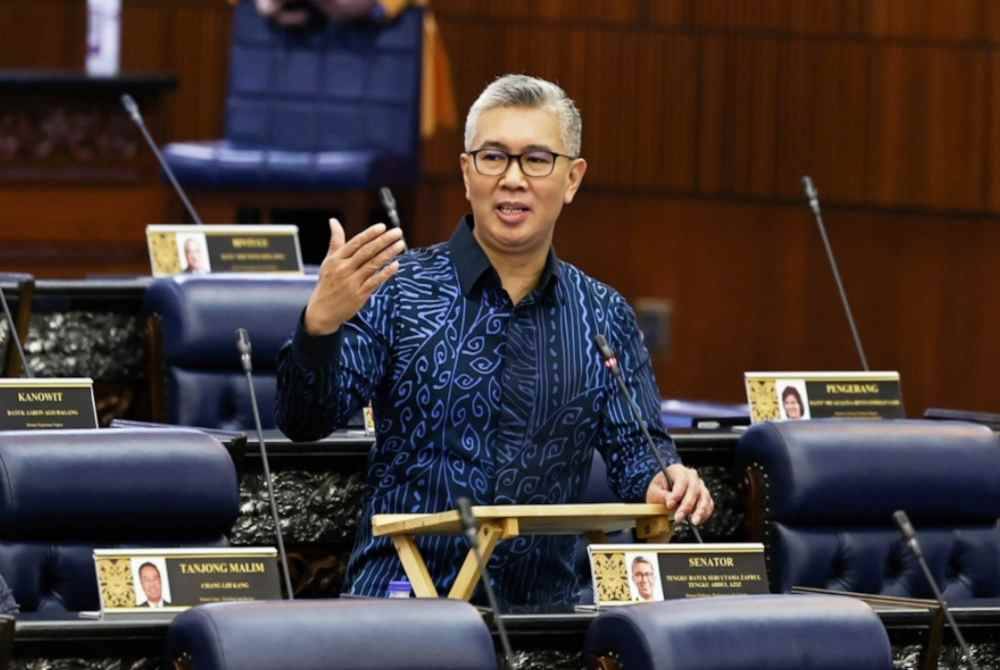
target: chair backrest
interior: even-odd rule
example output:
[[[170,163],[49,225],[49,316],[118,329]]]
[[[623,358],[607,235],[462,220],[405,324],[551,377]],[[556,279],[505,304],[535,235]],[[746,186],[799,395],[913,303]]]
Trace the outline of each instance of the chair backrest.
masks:
[[[227,101],[226,135],[235,148],[271,148],[299,152],[374,150],[414,157],[418,155],[423,23],[421,8],[410,8],[392,21],[353,20],[345,22],[320,22],[298,29],[285,29],[258,15],[253,0],[243,0],[235,9],[229,95]]]
[[[421,599],[323,600],[216,604],[197,607],[179,615],[170,626],[167,639],[167,658],[171,661],[181,659],[190,670],[269,670],[273,668],[295,668],[299,670],[432,670],[495,670],[496,658],[490,633],[477,610],[464,601]]]
[[[920,567],[902,541],[891,516],[895,510],[905,510],[912,520],[933,573],[949,601],[1000,597],[1000,445],[996,435],[983,426],[963,423],[903,420],[881,421],[827,420],[760,424],[750,429],[736,447],[737,466],[748,471],[753,498],[746,507],[756,520],[755,534],[764,541],[772,590],[785,592],[798,585],[856,592],[926,598],[933,596]]]
[[[880,619],[863,603],[846,597],[826,596],[763,595],[759,596],[727,596],[626,606],[603,611],[589,627],[585,642],[585,655],[593,667],[635,670],[842,670],[888,670],[893,667],[890,643]],[[595,665],[601,658],[604,665]]]
[[[153,330],[160,332],[159,343],[151,343],[146,352],[152,364],[149,373],[152,397],[160,390],[155,385],[165,386],[165,412],[155,418],[174,424],[229,429],[254,429],[249,390],[236,347],[235,330],[243,327],[249,332],[253,351],[254,386],[264,428],[274,427],[273,410],[276,392],[276,361],[278,350],[293,333],[316,281],[314,276],[284,277],[216,275],[212,276],[180,276],[155,280],[145,294],[144,311],[152,320]],[[158,350],[161,361],[154,361]]]
[[[97,610],[100,606],[93,557],[94,547],[153,546],[219,546],[239,513],[239,492],[235,467],[225,448],[215,439],[198,431],[183,429],[100,429],[83,431],[0,431],[0,569],[22,610],[56,616],[69,611]]]

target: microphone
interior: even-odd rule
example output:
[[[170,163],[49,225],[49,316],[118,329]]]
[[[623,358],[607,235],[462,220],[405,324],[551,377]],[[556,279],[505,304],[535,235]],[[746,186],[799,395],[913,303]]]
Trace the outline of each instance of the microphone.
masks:
[[[20,338],[18,332],[2,287],[0,287],[0,299],[8,327],[9,338],[14,345],[21,364],[22,372],[25,377],[31,378],[32,374],[28,366]]]
[[[813,212],[840,296],[845,313],[852,333],[856,350],[861,360],[862,366],[865,371],[870,371],[858,331],[848,300],[835,258],[827,234],[821,213],[818,193],[810,177],[804,175],[801,179],[806,197],[810,208]]]
[[[959,643],[964,654],[973,670],[979,670],[979,665],[975,662],[969,647],[959,629],[927,564],[912,525],[905,511],[897,510],[892,515],[895,522],[899,528],[909,547],[917,559],[937,601],[941,607]]]
[[[594,340],[605,362],[605,366],[609,369],[617,382],[621,392],[626,399],[632,418],[640,427],[643,433],[648,450],[653,455],[665,477],[668,487],[673,488],[673,481],[667,469],[667,465],[659,451],[656,447],[649,431],[648,424],[642,416],[641,410],[629,390],[618,362],[616,354],[603,334],[598,333],[594,336]],[[695,524],[691,523],[690,527],[695,538],[698,543],[704,543]]]
[[[380,200],[387,214],[391,227],[401,228],[400,219],[398,213],[395,199],[391,191],[388,187],[383,186],[379,190],[379,194]]]
[[[475,556],[479,569],[481,582],[485,589],[490,607],[501,641],[508,670],[514,670],[513,654],[492,586],[487,573],[487,568],[483,561],[479,546],[476,521],[471,506],[470,500],[465,497],[459,497],[456,501],[463,530]]]
[[[255,393],[252,377],[251,344],[247,331],[240,327],[236,332],[236,341],[243,369],[246,374],[250,395],[251,405],[256,427],[259,445],[272,516],[275,526],[275,531],[288,599],[294,601],[294,593],[291,582],[287,556],[284,545],[271,472],[269,466],[257,399]]]
[[[137,103],[128,93],[121,95],[121,101],[125,110],[141,132],[146,142],[156,157],[158,161],[195,224],[204,225],[194,209],[163,156],[147,129]]]

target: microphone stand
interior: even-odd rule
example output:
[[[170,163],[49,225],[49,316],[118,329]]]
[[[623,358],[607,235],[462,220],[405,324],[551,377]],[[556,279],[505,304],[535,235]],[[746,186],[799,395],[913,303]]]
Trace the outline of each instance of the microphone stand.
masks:
[[[463,529],[476,559],[479,570],[481,583],[483,584],[487,597],[501,641],[508,670],[514,670],[513,653],[506,630],[505,625],[501,617],[496,597],[486,571],[486,566],[480,553],[477,531],[477,524],[468,498],[460,497],[456,501]]]
[[[252,378],[251,345],[247,331],[240,327],[237,331],[237,347],[240,353],[241,363],[246,375],[258,439],[260,452],[268,494],[278,547],[280,560],[283,568],[284,580],[289,600],[294,600],[294,592],[292,586],[287,556],[284,545],[272,478],[268,460],[258,405]]]
[[[199,226],[204,224],[197,214],[154,141],[149,133],[137,104],[128,93],[121,95],[121,102],[129,116],[139,129],[158,161],[184,205],[193,222]]]
[[[852,334],[857,352],[861,360],[863,370],[867,372],[869,368],[859,334],[839,271],[838,266],[829,241],[820,208],[818,193],[810,177],[803,175],[802,180],[804,191],[808,199],[809,205],[814,215],[826,253],[840,296],[841,300]]]
[[[669,488],[673,489],[673,481],[667,469],[667,465],[655,444],[648,429],[648,424],[642,416],[641,410],[628,388],[614,352],[606,338],[603,334],[593,336],[596,344],[606,363],[617,383],[622,394],[626,399],[633,419],[641,427],[647,448],[651,452],[663,474]],[[704,542],[698,529],[693,523],[688,523],[698,544]]]
[[[927,564],[913,528],[904,510],[898,510],[893,513],[893,518],[905,539],[907,544],[916,557],[937,601],[941,607],[950,625],[963,652],[974,670],[980,670],[978,665],[972,656],[971,651],[960,630]]]

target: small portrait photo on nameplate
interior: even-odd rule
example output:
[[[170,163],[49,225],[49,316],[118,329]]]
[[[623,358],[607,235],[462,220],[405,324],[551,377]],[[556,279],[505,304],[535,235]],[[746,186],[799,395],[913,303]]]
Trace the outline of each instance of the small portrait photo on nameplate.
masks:
[[[0,430],[88,429],[99,427],[93,391],[93,381],[88,378],[0,378]]]
[[[301,275],[303,271],[302,259],[297,227],[286,225],[151,225],[146,228],[147,243],[153,277],[229,273],[260,273],[280,275]]]
[[[759,543],[712,543],[706,544],[659,544],[609,545],[593,544],[588,547],[592,575],[595,605],[600,607],[719,595],[768,593],[768,584],[764,562],[763,545]]]
[[[745,372],[745,385],[753,423],[768,421],[778,422],[830,418],[873,419],[904,418],[905,412],[902,401],[899,373],[894,371],[875,372]]]
[[[205,603],[281,599],[281,592],[276,550],[272,547],[240,547],[242,548],[94,549],[94,556],[103,615],[137,615],[176,612]]]

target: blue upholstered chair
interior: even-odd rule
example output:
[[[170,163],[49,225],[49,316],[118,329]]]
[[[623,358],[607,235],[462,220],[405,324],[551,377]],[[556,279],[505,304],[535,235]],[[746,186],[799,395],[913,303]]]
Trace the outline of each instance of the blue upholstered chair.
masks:
[[[235,330],[242,327],[248,331],[253,348],[254,382],[264,428],[273,427],[273,409],[276,391],[276,359],[278,350],[293,333],[315,283],[316,277],[282,277],[219,275],[215,276],[180,276],[155,280],[145,295],[144,310],[148,317],[147,372],[155,419],[174,424],[229,429],[254,429],[249,392],[236,347]]]
[[[284,29],[259,16],[252,0],[242,0],[234,10],[229,91],[226,103],[225,138],[206,142],[180,142],[166,146],[164,155],[181,183],[195,191],[237,191],[245,199],[260,191],[279,192],[375,189],[382,185],[415,185],[419,171],[419,126],[423,24],[421,8],[408,9],[393,21],[359,20],[344,23],[318,22],[299,29]]]
[[[61,617],[69,612],[97,610],[100,606],[93,556],[94,547],[156,546],[221,546],[239,511],[238,483],[233,462],[223,446],[213,438],[198,431],[179,429],[101,429],[81,431],[0,431],[0,569],[21,608],[22,616]]]
[[[626,606],[603,611],[591,625],[586,635],[585,654],[590,667],[606,670],[889,670],[893,667],[889,639],[879,619],[862,601],[831,596],[764,595],[760,596],[726,596]]]
[[[466,602],[451,600],[417,599],[380,600],[304,600],[285,602],[213,604],[192,609],[178,616],[169,628],[166,659],[190,670],[271,670],[275,668],[294,668],[298,670],[489,670],[496,669],[496,658],[490,633],[477,610]]]
[[[747,507],[752,520],[751,535],[765,542],[771,589],[787,593],[794,585],[882,595],[929,598],[933,595],[918,564],[903,543],[890,515],[899,508],[908,512],[931,568],[949,603],[1000,604],[1000,446],[997,436],[985,427],[966,423],[904,420],[882,421],[831,420],[757,424],[737,444],[737,466],[747,471],[752,498]]]

